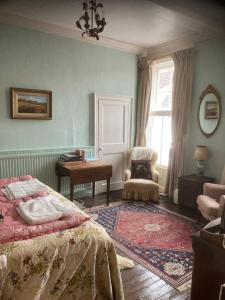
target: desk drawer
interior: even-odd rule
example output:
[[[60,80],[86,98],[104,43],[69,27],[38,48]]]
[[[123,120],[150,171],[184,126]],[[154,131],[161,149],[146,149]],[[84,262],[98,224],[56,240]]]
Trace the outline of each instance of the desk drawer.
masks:
[[[73,171],[70,176],[71,176],[71,182],[75,184],[84,183],[108,179],[112,176],[112,167],[110,166],[106,166],[108,167],[102,166],[104,167],[100,167],[97,169],[86,169],[78,170],[75,172]]]

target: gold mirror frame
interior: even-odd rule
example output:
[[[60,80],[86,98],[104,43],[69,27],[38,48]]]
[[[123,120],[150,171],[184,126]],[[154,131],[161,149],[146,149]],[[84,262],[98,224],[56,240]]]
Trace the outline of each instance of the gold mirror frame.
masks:
[[[208,85],[207,87],[202,93],[199,98],[200,102],[199,103],[197,119],[198,119],[198,124],[201,131],[207,138],[213,135],[217,129],[220,122],[221,116],[221,98],[219,94],[216,89],[212,85]],[[219,115],[217,124],[212,132],[208,133],[205,132],[202,128],[202,126],[200,120],[200,110],[202,102],[203,101],[205,96],[209,94],[214,94],[217,99],[219,107]]]

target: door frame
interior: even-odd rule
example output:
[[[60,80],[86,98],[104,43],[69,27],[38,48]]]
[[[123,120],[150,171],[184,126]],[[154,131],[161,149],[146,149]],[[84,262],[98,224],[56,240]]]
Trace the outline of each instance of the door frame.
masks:
[[[131,137],[133,130],[132,122],[133,110],[133,97],[129,96],[125,96],[98,94],[94,93],[94,145],[95,157],[98,158],[99,150],[98,151],[99,145],[99,100],[103,100],[102,99],[106,100],[115,101],[125,101],[127,102],[129,107],[128,122],[130,128],[128,136],[128,150],[131,146]],[[98,194],[100,189],[100,182],[96,182],[96,194]]]

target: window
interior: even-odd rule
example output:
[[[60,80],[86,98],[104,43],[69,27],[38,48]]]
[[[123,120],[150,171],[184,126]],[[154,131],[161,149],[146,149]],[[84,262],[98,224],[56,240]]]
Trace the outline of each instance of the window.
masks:
[[[147,146],[157,151],[159,156],[158,159],[158,164],[165,166],[169,165],[168,164],[169,156],[169,152],[171,144],[171,123],[172,101],[172,88],[174,65],[172,59],[169,60],[157,61],[153,63],[152,72],[152,87],[150,109],[150,113],[149,120],[147,128]]]

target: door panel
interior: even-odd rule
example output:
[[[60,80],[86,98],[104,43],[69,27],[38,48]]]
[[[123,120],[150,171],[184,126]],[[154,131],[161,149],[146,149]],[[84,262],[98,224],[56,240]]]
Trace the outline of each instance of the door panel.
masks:
[[[126,154],[128,149],[130,145],[130,124],[131,102],[131,98],[127,97],[103,97],[95,95],[95,126],[96,156],[108,163],[112,164],[113,168],[113,174],[111,181],[110,189],[115,190],[123,188],[123,181],[126,158]],[[102,181],[97,187],[97,192],[101,192],[105,191],[106,184]]]
[[[103,156],[102,158],[104,161],[113,165],[113,171],[111,181],[111,190],[115,190],[122,189],[123,187],[124,166],[125,160],[125,156],[123,152],[121,153],[111,153],[103,154]],[[103,183],[104,186],[107,183]]]
[[[102,141],[104,145],[111,144],[123,144],[124,142],[124,131],[125,113],[125,109],[123,103],[119,102],[115,104],[108,103],[104,100],[99,102],[102,109],[100,116],[100,120],[102,118],[102,130]]]

